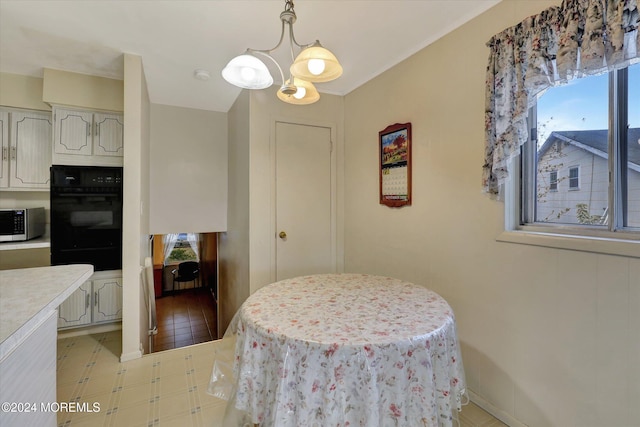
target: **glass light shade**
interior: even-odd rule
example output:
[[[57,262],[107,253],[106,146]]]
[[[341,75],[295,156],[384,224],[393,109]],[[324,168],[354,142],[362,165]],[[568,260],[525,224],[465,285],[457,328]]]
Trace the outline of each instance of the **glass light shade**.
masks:
[[[269,87],[273,84],[273,79],[266,66],[260,59],[248,54],[243,54],[232,59],[222,71],[223,78],[228,82],[236,86],[247,89],[263,89]]]
[[[298,89],[295,94],[288,95],[279,90],[277,93],[279,99],[287,103],[298,105],[304,105],[311,104],[319,100],[320,96],[314,85],[311,83],[294,77],[294,84]],[[286,81],[285,86],[289,84],[290,80]]]
[[[317,41],[313,45],[303,50],[296,58],[290,69],[291,73],[296,77],[311,82],[325,82],[333,80],[341,76],[343,71],[342,67],[333,53],[323,47]]]

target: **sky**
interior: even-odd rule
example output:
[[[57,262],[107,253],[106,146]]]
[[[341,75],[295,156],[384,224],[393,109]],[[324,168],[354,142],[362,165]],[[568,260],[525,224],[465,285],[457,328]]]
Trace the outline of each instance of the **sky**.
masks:
[[[606,129],[608,125],[608,74],[574,80],[566,85],[549,90],[538,99],[538,127],[539,143],[543,143],[547,136],[554,130],[579,130]],[[629,107],[628,117],[630,127],[640,127],[640,63],[629,67]]]

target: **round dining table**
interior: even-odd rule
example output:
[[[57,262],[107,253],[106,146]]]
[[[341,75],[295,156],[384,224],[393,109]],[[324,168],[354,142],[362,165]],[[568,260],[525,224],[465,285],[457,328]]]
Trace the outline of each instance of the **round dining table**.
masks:
[[[259,289],[244,302],[230,326],[230,331],[236,335],[234,368],[235,394],[232,405],[253,423],[263,427],[397,426],[401,427],[452,426],[461,408],[466,385],[453,311],[447,302],[436,293],[422,286],[392,278],[360,274],[326,274],[300,277],[277,282]]]

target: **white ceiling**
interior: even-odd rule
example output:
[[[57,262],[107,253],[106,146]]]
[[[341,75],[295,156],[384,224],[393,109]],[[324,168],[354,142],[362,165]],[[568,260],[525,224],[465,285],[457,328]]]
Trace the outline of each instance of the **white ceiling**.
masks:
[[[284,0],[55,0],[34,1],[20,0],[0,0],[0,71],[41,77],[43,67],[121,79],[123,75],[122,52],[141,55],[152,103],[227,112],[241,90],[224,81],[219,74],[228,61],[248,48],[271,49],[279,40],[281,24],[279,16],[284,9]],[[496,4],[501,0],[297,0],[294,5],[297,18],[294,28],[296,40],[304,44],[318,39],[337,56],[344,68],[343,76],[334,81],[315,85],[321,93],[344,95]],[[287,45],[276,50],[276,57],[285,71],[291,63]],[[207,82],[193,78],[195,69],[207,69],[212,76]],[[272,73],[276,84],[281,83],[278,75]]]

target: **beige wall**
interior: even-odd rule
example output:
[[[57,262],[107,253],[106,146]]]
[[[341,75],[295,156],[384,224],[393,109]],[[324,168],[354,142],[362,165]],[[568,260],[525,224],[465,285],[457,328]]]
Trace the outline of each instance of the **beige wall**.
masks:
[[[28,109],[51,111],[51,106],[43,102],[43,79],[34,77],[5,73],[0,73],[0,105]]]
[[[227,230],[227,114],[216,112],[162,105],[151,104],[151,156],[150,230],[152,234],[165,234],[183,232],[214,232]]]
[[[228,226],[226,231],[219,234],[219,251],[218,258],[219,274],[218,297],[219,301],[218,310],[218,335],[222,336],[236,311],[249,295],[250,234],[249,219],[249,196],[250,122],[249,91],[243,91],[238,97],[228,113],[229,142],[228,161],[229,174],[228,179]]]
[[[633,426],[640,421],[640,292],[640,259],[496,242],[496,237],[504,228],[504,205],[481,194],[481,167],[483,163],[485,71],[489,51],[485,43],[494,34],[560,1],[506,1],[475,19],[345,97],[345,134],[346,148],[345,259],[346,271],[396,276],[432,288],[448,300],[456,313],[468,386],[477,400],[501,414],[511,425],[548,426]],[[396,210],[378,205],[377,132],[396,122],[413,122],[413,206]]]
[[[251,92],[250,112],[251,116],[250,131],[250,218],[251,240],[250,257],[251,261],[250,272],[250,289],[251,293],[275,280],[275,231],[271,222],[275,216],[275,201],[271,199],[275,173],[275,156],[271,151],[276,120],[287,120],[293,123],[315,124],[334,127],[336,131],[336,140],[333,145],[337,153],[337,271],[343,271],[343,223],[342,219],[344,179],[343,155],[344,151],[344,106],[343,97],[323,94],[318,102],[305,106],[296,106],[282,102],[276,96],[276,86],[268,90],[256,91]]]
[[[220,327],[224,330],[243,301],[252,293],[275,280],[274,248],[275,238],[272,221],[275,213],[275,203],[272,199],[275,167],[275,157],[272,151],[273,134],[276,120],[285,120],[295,123],[315,124],[332,127],[337,130],[333,148],[337,150],[337,249],[337,271],[343,271],[343,244],[344,226],[342,220],[344,192],[344,110],[342,97],[323,94],[317,103],[306,106],[293,106],[280,101],[276,96],[276,87],[267,90],[243,92],[229,112],[229,232],[220,234],[220,300],[221,318]]]
[[[124,82],[119,80],[46,68],[43,69],[43,86],[42,99],[47,103],[53,105],[63,105],[111,111],[123,111],[124,99]]]
[[[0,251],[0,270],[14,269],[23,268],[42,267],[50,265],[50,248],[46,247],[46,248],[25,249],[17,250],[4,250]]]

